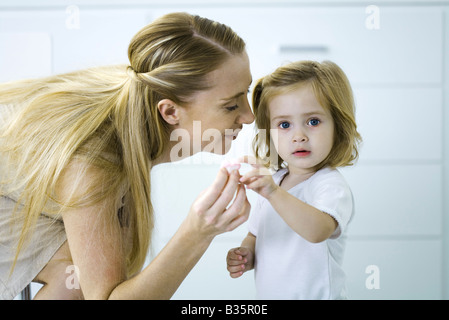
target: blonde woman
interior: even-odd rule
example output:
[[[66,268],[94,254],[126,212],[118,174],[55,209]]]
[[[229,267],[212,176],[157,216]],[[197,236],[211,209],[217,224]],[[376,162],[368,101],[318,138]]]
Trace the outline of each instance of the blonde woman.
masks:
[[[345,299],[345,277],[342,267],[347,227],[353,215],[353,201],[351,189],[337,168],[350,165],[358,158],[358,145],[361,140],[355,120],[355,109],[351,87],[345,74],[335,63],[328,61],[321,63],[310,61],[300,61],[283,66],[260,80],[254,89],[253,104],[257,127],[269,136],[255,140],[255,152],[259,159],[277,171],[273,175],[260,173],[268,170],[260,164],[253,164],[256,168],[243,176],[240,181],[259,194],[259,200],[249,220],[249,232],[239,248],[230,249],[227,258],[227,267],[231,277],[236,278],[254,267],[257,299]]]
[[[244,188],[240,186],[238,173],[221,169],[212,184],[194,201],[186,218],[166,246],[154,260],[142,270],[150,242],[153,225],[153,214],[150,199],[150,170],[154,165],[170,161],[170,150],[178,141],[170,141],[170,134],[178,128],[192,133],[194,121],[201,121],[201,130],[213,129],[221,135],[211,150],[217,153],[225,153],[243,125],[252,122],[254,118],[247,101],[247,91],[251,81],[248,58],[243,41],[229,27],[207,19],[183,13],[173,13],[160,18],[138,32],[131,41],[128,52],[130,65],[95,68],[41,79],[13,82],[0,85],[1,192],[0,197],[0,299],[14,298],[31,280],[44,284],[35,299],[169,299],[205,251],[215,236],[234,229],[248,218],[249,207]],[[67,279],[72,274],[77,274],[77,279]]]

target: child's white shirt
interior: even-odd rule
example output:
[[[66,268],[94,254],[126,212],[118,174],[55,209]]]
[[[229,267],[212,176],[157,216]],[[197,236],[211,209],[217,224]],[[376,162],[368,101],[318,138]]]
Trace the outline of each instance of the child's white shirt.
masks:
[[[255,261],[255,280],[257,295],[257,299],[347,299],[345,289],[345,274],[342,268],[347,226],[353,215],[354,208],[352,192],[341,173],[337,169],[323,168],[308,179],[289,189],[289,193],[306,203],[332,216],[337,221],[338,226],[330,238],[320,243],[312,243],[307,241],[290,228],[265,198],[259,196],[257,203],[252,210],[248,223],[249,231],[256,236]],[[289,170],[281,169],[272,176],[277,185]]]

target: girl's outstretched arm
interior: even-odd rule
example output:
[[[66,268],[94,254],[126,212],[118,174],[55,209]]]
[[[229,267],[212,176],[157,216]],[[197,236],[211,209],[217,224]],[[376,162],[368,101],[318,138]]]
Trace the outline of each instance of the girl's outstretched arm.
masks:
[[[307,240],[313,243],[322,242],[330,237],[337,227],[337,222],[332,216],[319,210],[312,206],[305,203],[292,195],[275,183],[268,169],[259,164],[252,162],[254,169],[241,177],[240,181],[246,185],[248,189],[253,190],[268,200],[276,211],[293,230]],[[246,162],[251,160],[247,157],[241,159]]]

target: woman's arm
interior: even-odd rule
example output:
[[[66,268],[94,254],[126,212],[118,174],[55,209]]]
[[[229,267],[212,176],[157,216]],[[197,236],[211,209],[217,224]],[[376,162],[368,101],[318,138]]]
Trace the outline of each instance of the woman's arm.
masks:
[[[246,198],[245,190],[238,182],[239,175],[235,172],[229,176],[226,169],[221,169],[212,185],[202,194],[195,201],[186,219],[166,246],[154,260],[141,272],[130,279],[126,279],[125,263],[122,248],[120,224],[112,225],[105,223],[104,216],[108,207],[105,202],[89,208],[66,211],[63,215],[69,245],[73,261],[79,270],[81,288],[86,299],[169,299],[174,293],[187,275],[204,253],[214,237],[218,234],[232,230],[248,219],[250,206]],[[237,195],[233,203],[228,206],[237,190]]]
[[[152,263],[145,268],[141,273],[129,280],[122,283],[112,292],[111,297],[120,299],[135,292],[134,298],[157,299],[169,299],[175,292],[179,286],[204,253],[215,236],[221,233],[232,230],[247,220],[250,207],[244,188],[238,184],[238,176],[235,172],[227,178],[228,174],[225,169],[221,169],[215,181],[210,188],[195,201],[187,217],[173,237]],[[223,211],[232,199],[237,189],[237,197],[227,211]]]

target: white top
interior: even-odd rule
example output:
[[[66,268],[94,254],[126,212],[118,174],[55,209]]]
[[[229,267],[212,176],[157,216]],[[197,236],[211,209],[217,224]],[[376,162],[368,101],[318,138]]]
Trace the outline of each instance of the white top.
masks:
[[[256,236],[255,280],[257,293],[257,299],[345,299],[345,276],[342,265],[346,239],[346,228],[352,217],[354,208],[351,190],[340,172],[335,169],[325,168],[318,171],[311,177],[288,190],[289,193],[301,200],[332,216],[338,222],[338,227],[330,238],[320,243],[310,243],[295,232],[284,221],[265,198],[260,196],[249,218],[249,231]],[[272,176],[277,185],[289,170],[281,169]]]

